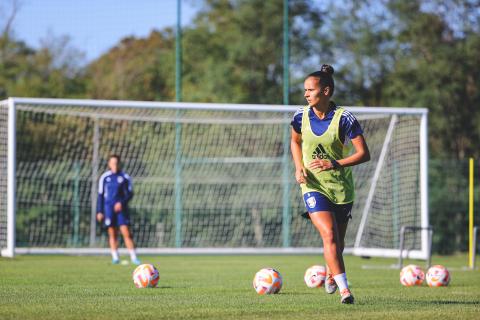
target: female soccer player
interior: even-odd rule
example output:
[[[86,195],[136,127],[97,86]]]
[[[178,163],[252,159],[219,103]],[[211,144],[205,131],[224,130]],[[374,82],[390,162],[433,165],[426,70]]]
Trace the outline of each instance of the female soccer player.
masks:
[[[324,246],[324,255],[327,265],[327,278],[325,286],[327,293],[333,294],[339,288],[342,303],[350,304],[354,303],[354,298],[348,287],[343,257],[344,241],[354,199],[354,186],[351,166],[365,162],[370,159],[369,151],[360,125],[354,116],[346,110],[337,106],[330,99],[334,91],[333,68],[329,65],[322,65],[321,70],[314,72],[307,76],[304,82],[304,96],[309,104],[297,111],[292,122],[291,141],[291,150],[296,169],[295,174],[296,180],[300,184],[307,212],[306,217],[310,219],[322,237]],[[354,150],[353,154],[347,155],[346,150],[347,138],[351,140]]]
[[[121,171],[120,166],[120,157],[117,155],[110,155],[108,162],[108,166],[109,170],[102,175],[99,180],[97,207],[97,220],[101,223],[103,220],[105,227],[107,227],[112,257],[112,264],[119,264],[118,244],[117,235],[119,229],[123,237],[126,246],[129,251],[132,263],[138,265],[142,262],[137,258],[129,227],[128,202],[132,199],[133,195],[132,182],[129,175]]]

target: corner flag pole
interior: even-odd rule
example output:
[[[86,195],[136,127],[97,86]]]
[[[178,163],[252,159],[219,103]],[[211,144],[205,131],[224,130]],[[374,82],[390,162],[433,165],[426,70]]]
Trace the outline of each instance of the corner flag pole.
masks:
[[[470,157],[469,162],[469,268],[474,269],[474,254],[473,250],[474,246],[474,236],[473,232],[474,220],[473,222],[474,216],[474,159]]]
[[[469,238],[468,245],[468,265],[470,269],[473,269],[473,261],[475,253],[473,250],[474,245],[473,240],[473,205],[474,197],[473,176],[474,178],[473,171],[473,158],[470,158],[469,180],[469,185],[468,190],[469,188],[468,199],[468,240]]]

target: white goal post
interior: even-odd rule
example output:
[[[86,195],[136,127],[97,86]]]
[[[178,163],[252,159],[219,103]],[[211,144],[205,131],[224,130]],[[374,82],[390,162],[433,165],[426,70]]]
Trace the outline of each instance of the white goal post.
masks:
[[[105,169],[105,159],[111,152],[120,154],[126,172],[132,175],[135,195],[129,207],[134,237],[141,254],[308,254],[321,252],[321,239],[308,221],[302,219],[300,214],[305,210],[299,189],[295,182],[290,150],[290,121],[298,106],[94,100],[72,99],[10,98],[0,102],[0,247],[3,258],[25,253],[48,254],[103,254],[108,252],[105,235],[95,221],[95,207],[98,178]],[[429,254],[428,229],[428,110],[421,108],[347,107],[361,122],[371,153],[371,161],[353,168],[356,187],[356,198],[352,212],[353,217],[347,234],[345,253],[364,256],[399,257],[401,226],[416,226],[422,231],[405,235],[403,257],[427,259]]]

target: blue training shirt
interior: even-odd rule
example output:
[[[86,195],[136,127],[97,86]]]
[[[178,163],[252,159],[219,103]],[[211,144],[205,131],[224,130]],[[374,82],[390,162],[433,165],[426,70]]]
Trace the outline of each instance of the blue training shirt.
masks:
[[[344,110],[340,120],[339,131],[339,137],[344,144],[347,136],[350,140],[364,133],[358,121],[354,115],[347,110]],[[331,103],[332,108],[326,115],[324,119],[320,119],[314,112],[311,107],[308,109],[310,122],[313,133],[320,135],[324,133],[328,128],[338,107],[332,102]],[[295,132],[301,134],[302,120],[304,109],[302,106],[294,115],[291,125]]]
[[[100,177],[99,182],[98,189],[97,208],[97,212],[103,212],[106,205],[112,206],[118,202],[122,203],[122,207],[126,208],[128,202],[132,199],[133,195],[133,189],[131,177],[127,174],[121,171],[114,173],[112,171],[108,170]]]

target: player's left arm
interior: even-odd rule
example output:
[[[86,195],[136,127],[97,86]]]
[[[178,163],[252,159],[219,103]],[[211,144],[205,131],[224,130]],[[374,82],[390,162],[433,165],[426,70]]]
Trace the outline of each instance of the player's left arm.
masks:
[[[125,207],[128,203],[133,197],[133,185],[131,177],[127,174],[124,175],[125,178],[125,182],[123,186],[124,190],[123,191],[123,195],[124,195],[122,203]]]
[[[133,186],[132,181],[130,176],[126,174],[124,174],[124,182],[120,185],[121,190],[120,195],[121,193],[121,200],[114,205],[114,211],[118,213],[122,211],[127,207],[128,203],[133,197]]]
[[[363,135],[359,135],[352,139],[351,140],[352,144],[355,150],[353,154],[346,158],[337,160],[337,162],[341,167],[345,167],[352,166],[366,162],[370,160],[370,153],[365,139]]]
[[[321,171],[335,169],[357,165],[366,162],[370,160],[370,153],[365,139],[363,135],[363,131],[357,119],[349,112],[346,112],[342,117],[343,134],[350,139],[355,150],[355,152],[349,156],[342,159],[333,159],[329,160],[317,159],[311,162],[310,169],[318,169]]]

